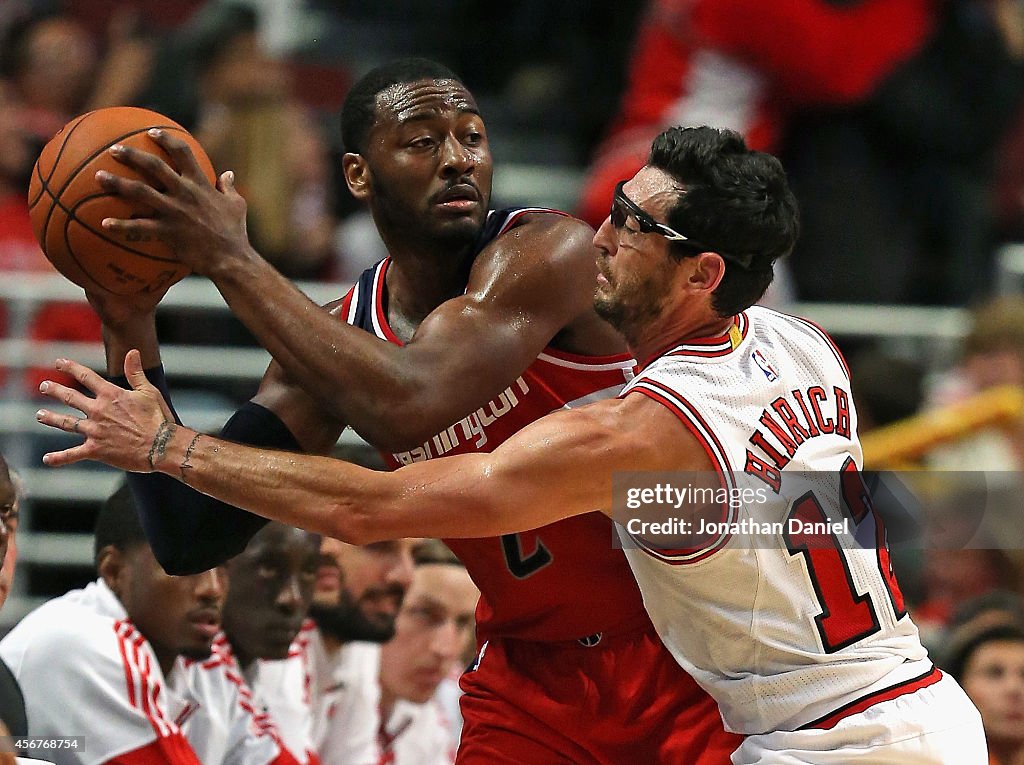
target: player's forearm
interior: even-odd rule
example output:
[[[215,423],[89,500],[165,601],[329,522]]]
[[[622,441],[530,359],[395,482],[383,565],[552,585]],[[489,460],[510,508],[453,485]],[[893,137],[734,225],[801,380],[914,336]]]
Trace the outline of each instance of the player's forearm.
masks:
[[[181,426],[173,426],[165,445],[160,446],[154,459],[154,468],[230,505],[242,507],[264,517],[357,544],[406,537],[493,536],[539,525],[517,499],[536,490],[525,486],[517,493],[498,480],[494,489],[487,485],[488,455],[465,455],[412,465],[390,473],[370,470],[335,459],[251,448],[201,435]]]
[[[232,506],[243,508],[263,517],[335,537],[354,544],[361,544],[370,539],[369,514],[360,509],[381,504],[383,492],[368,485],[366,474],[374,472],[337,460],[245,446],[199,434],[181,426],[168,425],[154,440],[153,463],[156,470],[187,484],[194,489]],[[386,538],[378,534],[373,539]]]
[[[449,373],[443,354],[395,346],[347,323],[317,306],[267,263],[255,256],[243,266],[211,275],[236,316],[252,331],[288,375],[335,417],[349,425],[376,448],[394,451],[414,448],[499,393],[509,380],[495,383],[464,407],[451,388],[451,379],[466,379]],[[268,304],[267,295],[275,295],[272,306]]]
[[[132,349],[138,349],[142,356],[142,362],[145,368],[152,368],[162,365],[155,320],[155,312],[150,312],[139,316],[132,321],[114,322],[100,315],[103,321],[102,330],[108,376],[117,377],[123,375],[123,364],[127,352]]]

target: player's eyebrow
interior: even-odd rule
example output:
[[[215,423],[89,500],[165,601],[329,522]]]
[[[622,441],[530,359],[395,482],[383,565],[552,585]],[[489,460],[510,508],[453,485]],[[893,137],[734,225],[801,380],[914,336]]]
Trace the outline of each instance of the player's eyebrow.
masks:
[[[399,125],[403,125],[416,122],[427,121],[438,118],[439,112],[433,108],[425,110],[418,110],[408,114],[398,116],[397,121]],[[459,116],[469,115],[480,116],[480,112],[477,107],[468,105],[463,105],[456,108],[456,111]]]

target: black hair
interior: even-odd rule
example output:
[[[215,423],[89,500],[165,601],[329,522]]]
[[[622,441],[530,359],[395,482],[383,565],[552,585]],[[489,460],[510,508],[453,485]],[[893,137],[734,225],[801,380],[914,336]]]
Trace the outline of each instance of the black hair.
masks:
[[[741,135],[733,130],[703,127],[671,127],[662,132],[653,143],[647,164],[667,172],[685,188],[668,214],[667,225],[710,247],[720,248],[722,252],[752,258],[747,269],[726,258],[725,276],[712,296],[712,305],[720,316],[727,317],[746,309],[760,299],[772,281],[774,261],[793,250],[799,231],[799,214],[796,200],[789,187],[780,160],[769,154],[749,149]],[[672,244],[671,252],[677,259],[698,253],[693,247],[680,242]]]
[[[100,551],[108,546],[112,546],[124,552],[138,545],[149,544],[138,515],[137,506],[127,482],[123,482],[103,504],[97,516],[94,537],[94,560],[98,560]]]
[[[341,113],[341,137],[346,152],[362,153],[376,118],[376,100],[379,93],[394,85],[428,79],[439,80],[452,80],[462,84],[462,79],[444,65],[426,58],[402,58],[374,68],[355,83],[346,96]]]
[[[990,642],[1007,641],[1024,643],[1024,629],[1019,625],[1011,623],[1004,623],[974,632],[960,642],[951,650],[943,668],[958,681],[962,681],[968,663],[978,649]]]

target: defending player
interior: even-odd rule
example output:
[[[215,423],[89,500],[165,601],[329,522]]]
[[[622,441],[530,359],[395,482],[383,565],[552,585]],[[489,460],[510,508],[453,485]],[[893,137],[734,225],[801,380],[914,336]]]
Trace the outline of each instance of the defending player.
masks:
[[[725,524],[780,523],[783,530],[752,543],[729,531],[676,551],[618,529],[660,635],[677,659],[716,698],[728,727],[747,736],[732,757],[736,765],[870,762],[985,764],[986,752],[980,717],[959,686],[929,663],[893,577],[884,538],[857,472],[861,458],[847,368],[830,340],[814,324],[752,305],[771,281],[773,261],[790,250],[797,235],[797,209],[777,159],[748,150],[738,134],[707,128],[672,128],[656,139],[648,165],[616,191],[611,214],[595,236],[600,268],[594,301],[601,314],[623,332],[643,369],[620,398],[550,415],[523,429],[491,454],[463,455],[379,475],[336,461],[255,450],[213,440],[166,421],[134,352],[125,361],[136,392],[127,394],[74,362],[59,362],[98,395],[96,401],[51,383],[46,394],[82,409],[88,421],[42,412],[43,423],[86,434],[86,444],[45,457],[49,465],[91,458],[139,471],[156,469],[241,507],[355,541],[404,535],[505,533],[600,508],[611,515],[615,472],[693,471],[716,477],[720,489],[733,490],[741,479],[763,484],[763,501],[712,505]],[[847,531],[812,537],[788,525],[792,518],[848,523]]]
[[[222,433],[233,441],[325,453],[347,422],[397,465],[440,455],[491,450],[525,424],[567,405],[614,395],[633,373],[620,338],[594,314],[590,301],[594,272],[590,228],[566,216],[538,210],[488,212],[492,167],[484,124],[472,96],[450,71],[432,62],[411,59],[374,70],[353,87],[343,109],[344,175],[352,194],[367,202],[391,256],[362,277],[333,316],[315,306],[255,253],[245,236],[245,205],[226,175],[215,190],[204,181],[185,145],[168,134],[159,136],[184,178],[153,156],[127,149],[113,151],[125,163],[140,170],[150,185],[101,174],[110,191],[155,209],[154,218],[105,222],[106,227],[164,239],[194,270],[213,279],[237,315],[276,359],[256,399],[235,416]],[[736,741],[724,733],[713,703],[675,663],[659,643],[621,551],[611,549],[612,525],[597,513],[529,532],[481,540],[451,541],[481,590],[477,632],[489,649],[478,669],[464,679],[462,763],[495,763],[552,760],[723,763]],[[217,505],[175,499],[175,482],[150,478],[134,482],[154,550],[168,570],[180,572],[210,566],[238,551],[263,520]],[[140,348],[145,366],[160,373],[152,306],[134,307],[106,296],[89,295],[103,317],[109,373],[118,374],[127,350]]]

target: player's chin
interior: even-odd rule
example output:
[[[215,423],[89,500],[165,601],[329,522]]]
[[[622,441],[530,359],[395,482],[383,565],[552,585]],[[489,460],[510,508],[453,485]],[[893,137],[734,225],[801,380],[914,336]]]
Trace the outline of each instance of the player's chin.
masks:
[[[435,228],[438,232],[446,237],[457,238],[465,238],[469,241],[474,241],[482,229],[486,218],[486,210],[482,205],[476,204],[471,209],[454,211],[445,209],[441,206],[435,206],[436,212],[434,216]]]
[[[180,653],[184,658],[196,661],[201,661],[210,657],[212,653],[212,640],[201,639],[203,640],[197,640],[183,647]]]

